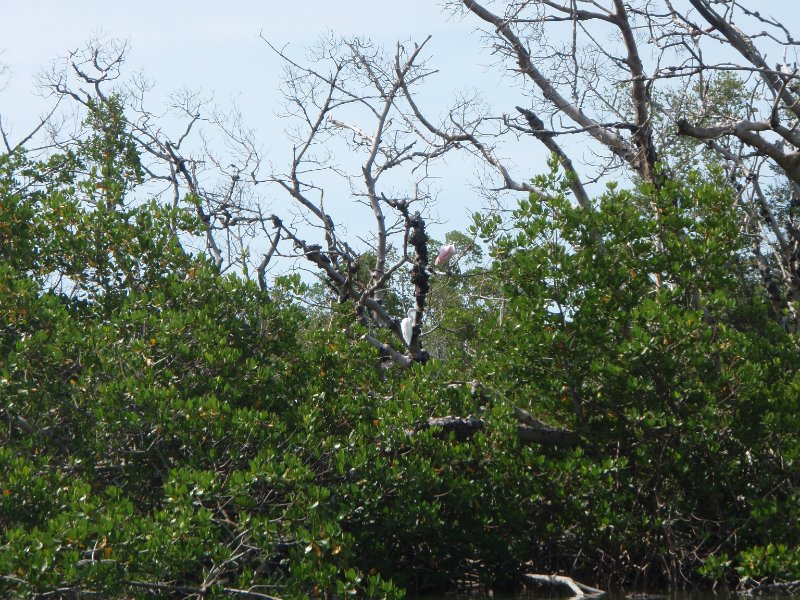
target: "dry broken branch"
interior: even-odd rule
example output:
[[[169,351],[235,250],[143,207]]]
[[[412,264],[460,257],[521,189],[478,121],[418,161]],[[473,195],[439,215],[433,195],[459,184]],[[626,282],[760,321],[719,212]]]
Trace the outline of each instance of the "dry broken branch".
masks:
[[[554,575],[530,574],[524,574],[523,579],[525,582],[532,583],[540,587],[557,588],[565,589],[569,593],[571,598],[600,598],[606,595],[605,591],[591,587],[576,581],[570,577]]]

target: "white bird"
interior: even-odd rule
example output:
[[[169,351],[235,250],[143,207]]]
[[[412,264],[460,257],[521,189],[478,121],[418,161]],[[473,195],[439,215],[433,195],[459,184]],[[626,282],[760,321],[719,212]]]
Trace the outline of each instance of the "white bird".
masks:
[[[453,244],[449,244],[442,247],[439,252],[434,262],[435,266],[446,265],[451,259],[455,252],[455,247]]]
[[[414,324],[413,321],[413,317],[414,309],[410,309],[407,317],[403,318],[400,325],[402,336],[406,344],[410,346],[413,333],[413,328]]]

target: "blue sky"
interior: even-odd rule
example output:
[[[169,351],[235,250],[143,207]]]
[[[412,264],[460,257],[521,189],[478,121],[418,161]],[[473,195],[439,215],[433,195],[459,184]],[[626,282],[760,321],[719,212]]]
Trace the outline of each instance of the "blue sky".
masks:
[[[280,109],[279,81],[281,64],[259,37],[260,33],[279,46],[289,43],[289,51],[302,57],[304,46],[313,43],[321,33],[360,34],[391,47],[398,40],[422,41],[429,34],[433,36],[427,50],[431,65],[441,71],[424,91],[425,109],[434,114],[444,110],[459,91],[478,87],[499,112],[512,111],[515,104],[528,105],[524,92],[492,65],[495,60],[483,48],[474,17],[463,20],[446,15],[437,0],[407,0],[399,3],[386,0],[300,0],[294,3],[250,0],[175,2],[146,0],[130,3],[90,0],[3,0],[4,33],[0,41],[0,60],[11,68],[11,78],[0,97],[0,115],[18,137],[26,133],[49,103],[35,94],[35,75],[51,61],[98,35],[129,40],[131,46],[127,66],[129,72],[140,70],[156,84],[151,94],[154,105],[174,89],[191,88],[213,93],[217,104],[236,102],[264,145],[268,159],[282,165],[292,153],[281,132],[287,124],[275,116]],[[469,213],[481,207],[473,165],[454,158],[441,172],[438,202],[432,209],[433,235],[441,238],[447,230],[466,228]],[[544,153],[533,140],[525,140],[513,149],[518,163],[513,175],[520,180],[544,170]],[[753,3],[764,13],[776,14],[800,38],[800,15],[795,0],[765,0]]]
[[[377,0],[275,2],[271,1],[234,0],[224,3],[207,0],[188,3],[145,0],[130,4],[95,0],[57,1],[5,0],[4,9],[5,32],[0,42],[0,60],[11,68],[11,79],[0,97],[0,115],[16,136],[24,136],[50,104],[35,94],[35,76],[55,58],[64,56],[95,36],[125,39],[131,42],[126,71],[140,70],[156,85],[150,95],[154,102],[176,88],[191,88],[213,93],[217,104],[238,103],[246,122],[256,129],[266,148],[268,158],[280,164],[291,157],[291,146],[281,147],[282,129],[287,125],[275,116],[280,109],[280,63],[258,34],[262,34],[277,46],[288,44],[289,51],[302,58],[304,46],[314,43],[325,32],[362,35],[391,47],[399,40],[422,41],[428,34],[433,36],[427,50],[433,66],[443,71],[428,86],[424,97],[434,114],[446,107],[458,91],[487,84],[495,90],[501,75],[487,67],[494,59],[481,50],[480,37],[474,30],[475,23],[449,17],[434,0],[410,0],[402,3]],[[482,205],[467,182],[474,169],[463,169],[459,162],[448,171],[458,183],[440,189],[440,201],[433,212],[434,220],[442,221],[435,235],[467,226],[469,213]]]
[[[11,84],[2,97],[2,114],[18,116],[14,121],[30,116],[34,74],[50,62],[99,34],[130,41],[129,69],[141,69],[163,89],[185,86],[213,91],[220,98],[230,95],[241,95],[245,104],[264,105],[258,99],[272,100],[278,83],[279,63],[259,37],[260,33],[280,47],[285,44],[298,51],[328,30],[341,34],[360,34],[387,45],[399,40],[421,40],[430,33],[435,37],[430,49],[443,66],[459,66],[466,51],[477,57],[479,48],[471,32],[472,24],[448,19],[433,1],[421,0],[400,3],[375,0],[348,0],[341,2],[306,0],[296,3],[244,0],[232,0],[224,4],[207,0],[189,3],[144,0],[134,3],[119,3],[93,0],[65,1],[6,0],[4,8],[4,33],[0,40],[1,60],[12,68]]]

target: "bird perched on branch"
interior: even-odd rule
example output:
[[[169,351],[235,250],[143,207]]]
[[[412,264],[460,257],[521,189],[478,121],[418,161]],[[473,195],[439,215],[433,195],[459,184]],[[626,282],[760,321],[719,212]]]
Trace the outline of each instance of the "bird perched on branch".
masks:
[[[514,107],[523,115],[531,129],[535,131],[544,129],[544,123],[536,114],[529,110],[518,106]]]
[[[449,244],[442,247],[439,252],[434,262],[435,266],[439,266],[448,264],[455,252],[455,247],[453,244]]]
[[[410,346],[413,334],[414,318],[415,309],[411,308],[408,312],[408,316],[402,319],[400,326],[403,339],[405,341],[406,345]]]

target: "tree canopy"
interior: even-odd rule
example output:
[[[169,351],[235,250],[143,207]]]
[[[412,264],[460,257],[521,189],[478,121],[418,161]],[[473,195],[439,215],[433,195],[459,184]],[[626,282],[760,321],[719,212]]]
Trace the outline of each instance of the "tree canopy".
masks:
[[[54,113],[27,137],[5,141],[0,170],[0,594],[15,597],[381,597],[449,590],[518,589],[530,573],[562,574],[606,588],[673,588],[700,584],[748,587],[800,580],[800,556],[798,284],[797,66],[768,63],[778,48],[786,58],[797,45],[786,27],[738,1],[690,0],[686,10],[649,2],[447,2],[450,9],[487,26],[485,39],[523,82],[530,102],[490,116],[466,101],[439,121],[427,116],[416,91],[434,72],[424,61],[425,41],[387,53],[364,40],[326,38],[316,50],[326,62],[303,63],[279,48],[296,145],[286,170],[266,169],[244,124],[212,116],[188,93],[176,106],[186,121],[179,137],[168,138],[136,88],[122,84],[124,45],[89,46],[44,81],[58,102],[71,103],[80,117],[74,128],[57,128]],[[439,160],[462,152],[478,158],[495,177],[483,190],[494,206],[475,215],[472,228],[433,241],[426,226],[429,178]],[[325,201],[326,177],[342,177],[375,218],[370,237],[348,236]],[[551,160],[517,175],[497,150],[501,138],[528,136],[545,145]],[[349,173],[325,152],[340,135],[361,166]],[[580,136],[600,161],[590,166],[569,155],[564,136]],[[316,278],[269,270],[291,255],[310,265]],[[293,203],[285,214],[262,198],[262,189],[280,189]],[[192,153],[188,139],[203,126],[214,130],[202,153]],[[707,43],[720,44],[728,55],[711,63],[704,52]],[[597,42],[610,31],[618,42],[613,48]],[[407,188],[396,188],[395,172],[407,177]],[[434,260],[446,243],[449,259]]]

